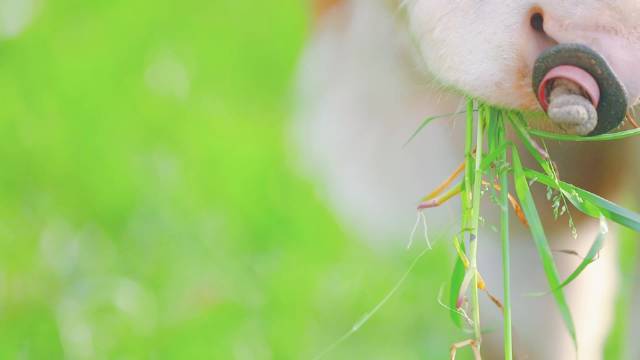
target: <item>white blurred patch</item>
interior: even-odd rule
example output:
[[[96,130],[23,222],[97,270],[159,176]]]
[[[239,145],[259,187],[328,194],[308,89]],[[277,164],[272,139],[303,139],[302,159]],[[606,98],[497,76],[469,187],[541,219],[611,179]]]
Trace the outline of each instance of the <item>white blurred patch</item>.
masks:
[[[236,340],[233,347],[233,360],[246,360],[261,359],[268,360],[273,359],[273,355],[269,347],[265,334],[264,328],[261,324],[254,322],[247,322],[239,331],[236,336]]]
[[[160,96],[176,98],[180,100],[186,100],[190,93],[191,84],[189,74],[185,65],[173,55],[169,54],[156,57],[147,69],[145,73],[145,83],[152,92]]]
[[[66,358],[90,358],[95,357],[93,336],[93,332],[87,320],[83,315],[83,308],[82,304],[72,298],[67,298],[60,303],[57,310],[59,327],[60,327],[61,339]]]
[[[40,254],[45,263],[60,275],[65,276],[71,274],[77,264],[80,251],[78,233],[68,224],[62,221],[58,221],[47,225],[42,234],[40,240]]]
[[[116,285],[114,293],[114,305],[131,319],[131,323],[137,332],[145,334],[150,334],[155,327],[155,314],[154,316],[155,303],[152,297],[137,283],[129,279],[120,279]]]
[[[427,77],[416,71],[418,66],[412,57],[411,40],[389,12],[384,1],[349,1],[352,19],[338,12],[331,18],[324,19],[322,31],[316,33],[302,59],[299,77],[298,98],[292,135],[295,146],[291,151],[306,176],[318,184],[318,197],[327,200],[344,226],[373,244],[398,244],[398,239],[404,243],[414,224],[419,199],[433,189],[457,167],[463,157],[462,148],[456,141],[464,136],[454,126],[454,121],[445,119],[433,124],[408,146],[403,145],[426,117],[457,112],[462,101],[458,96],[445,93]],[[431,224],[438,224],[433,230],[447,229],[457,220],[446,211],[452,207],[447,204],[443,208],[426,214]],[[349,20],[349,26],[342,25]]]
[[[149,155],[149,160],[151,167],[151,174],[158,182],[162,186],[166,188],[177,186],[180,182],[181,178],[181,165],[176,155],[165,149],[158,149]]]
[[[36,4],[36,0],[0,0],[0,38],[8,39],[16,37],[22,33],[32,21],[35,13]]]

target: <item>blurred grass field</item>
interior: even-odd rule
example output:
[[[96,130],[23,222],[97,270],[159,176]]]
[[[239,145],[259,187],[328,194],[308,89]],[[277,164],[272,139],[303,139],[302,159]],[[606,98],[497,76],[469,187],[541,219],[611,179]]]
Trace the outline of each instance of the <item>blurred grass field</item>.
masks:
[[[407,268],[415,253],[374,252],[339,228],[310,183],[292,169],[285,137],[295,65],[309,30],[303,1],[247,2],[230,0],[166,2],[138,0],[85,1],[1,0],[0,11],[13,32],[5,33],[0,41],[0,260],[0,359],[141,359],[310,359],[345,332],[391,288]],[[437,291],[451,269],[446,245],[426,256],[397,295],[362,330],[326,357],[338,359],[445,359],[449,344],[457,338],[446,311],[437,304]],[[23,23],[11,25],[13,10]]]

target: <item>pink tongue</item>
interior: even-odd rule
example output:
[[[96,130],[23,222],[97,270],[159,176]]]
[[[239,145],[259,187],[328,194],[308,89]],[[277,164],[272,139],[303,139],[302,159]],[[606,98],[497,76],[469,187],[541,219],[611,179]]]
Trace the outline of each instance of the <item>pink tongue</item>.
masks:
[[[582,69],[571,65],[562,65],[554,68],[546,74],[538,89],[538,98],[545,112],[548,110],[549,104],[547,91],[550,90],[548,85],[552,81],[558,79],[564,79],[569,80],[579,85],[582,89],[589,97],[595,108],[597,108],[600,100],[600,90],[596,81],[589,73]]]

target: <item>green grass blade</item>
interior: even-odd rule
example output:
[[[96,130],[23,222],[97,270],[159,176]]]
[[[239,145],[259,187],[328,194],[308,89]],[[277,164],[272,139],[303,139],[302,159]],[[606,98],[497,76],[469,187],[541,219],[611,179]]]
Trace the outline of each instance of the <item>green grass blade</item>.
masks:
[[[513,360],[512,323],[511,300],[511,278],[510,274],[511,262],[510,258],[509,219],[509,214],[510,206],[508,197],[509,191],[509,176],[506,168],[498,169],[494,169],[494,173],[498,175],[500,182],[500,195],[499,199],[501,219],[500,221],[501,227],[500,231],[501,235],[501,240],[503,280],[503,303],[504,307],[503,314],[503,336],[505,360]],[[495,120],[495,131],[490,135],[492,139],[492,148],[502,148],[499,159],[500,163],[506,167],[507,161],[506,134],[504,122],[504,117],[501,113]],[[504,149],[501,145],[505,145]]]
[[[551,289],[557,289],[552,292],[566,327],[577,350],[577,340],[575,327],[570,310],[566,301],[563,291],[558,289],[561,284],[556,266],[538,213],[518,153],[515,149],[512,153],[512,158],[514,174],[514,181],[517,195],[519,199],[524,213],[529,223],[532,236],[541,259],[546,276]]]
[[[485,126],[489,120],[486,106],[479,106],[479,114],[477,119],[476,136],[476,151],[474,165],[472,200],[472,204],[470,224],[471,232],[469,235],[469,254],[470,266],[468,270],[473,274],[473,281],[471,291],[471,297],[472,315],[474,332],[478,350],[480,350],[480,346],[482,337],[481,335],[479,293],[478,287],[479,283],[479,275],[477,261],[477,255],[479,240],[478,234],[480,213],[480,201],[482,194],[482,180],[483,172],[481,167],[482,163],[483,151],[484,130]],[[473,120],[473,113],[468,113],[469,120]],[[473,126],[472,121],[468,121],[468,127]],[[471,171],[471,163],[466,169]],[[472,109],[472,102],[468,108]]]
[[[525,176],[537,182],[539,182],[561,192],[574,206],[578,210],[587,215],[598,219],[602,215],[602,211],[596,206],[589,201],[584,200],[578,193],[579,188],[569,184],[561,182],[546,175],[530,169],[525,169]]]
[[[637,240],[637,233],[625,228],[620,231],[616,236],[619,240],[618,263],[619,278],[620,282],[618,291],[616,296],[614,321],[610,328],[605,347],[603,359],[624,359],[629,357],[628,351],[634,338],[630,333],[633,324],[638,321],[636,317],[632,316],[635,311],[637,306],[633,301],[636,300],[632,294],[637,287],[637,264],[640,263],[640,244]]]
[[[559,134],[538,130],[530,129],[527,131],[532,135],[537,137],[561,141],[585,142],[611,141],[624,139],[640,135],[640,129],[635,129],[623,131],[615,133],[599,135],[595,136],[582,136]]]
[[[545,171],[548,174],[554,174],[548,160],[543,158],[539,151],[537,149],[538,146],[534,144],[535,142],[531,137],[528,130],[523,123],[524,120],[521,118],[517,118],[517,115],[511,113],[509,117],[511,122],[511,123],[516,130],[516,134],[525,146],[527,150],[538,163]]]
[[[599,232],[588,253],[575,270],[554,290],[561,290],[575,280],[590,264],[594,262],[599,253],[602,249],[604,245],[605,238],[608,231],[604,217],[601,217],[601,227]],[[527,295],[537,297],[545,296],[553,292],[553,290],[537,293],[531,293]]]
[[[449,300],[449,307],[452,309],[457,309],[457,301],[459,297],[460,289],[465,276],[465,268],[462,259],[458,257],[455,264],[451,277],[450,285]],[[459,328],[463,329],[463,318],[461,314],[457,312],[451,311],[451,318],[454,324]],[[462,246],[462,251],[464,251],[464,243],[460,243],[461,248]]]
[[[457,113],[452,113],[440,115],[433,116],[429,117],[422,121],[422,122],[419,126],[410,137],[404,144],[403,147],[405,147],[412,141],[413,141],[422,130],[433,121],[439,119],[451,117],[458,115],[464,114],[467,112],[455,112]]]
[[[594,262],[600,251],[602,250],[608,229],[604,216],[600,216],[600,230],[597,236],[588,253],[575,270],[562,282],[556,290],[559,290],[565,287],[575,280],[590,264]],[[532,296],[543,296],[547,295],[553,291],[548,291],[546,292],[529,294]]]
[[[601,213],[604,217],[619,224],[634,230],[640,232],[640,214],[633,212],[597,195],[565,182],[560,181],[556,183],[553,179],[537,171],[526,169],[525,174],[527,178],[532,179],[543,184],[557,189],[558,184],[560,189],[575,207],[582,212],[597,219]]]
[[[619,224],[634,230],[640,233],[640,215],[616,204],[599,196],[574,186],[570,186],[582,197],[582,199],[598,207],[605,217]],[[568,185],[570,184],[563,183],[563,185]]]
[[[600,251],[602,250],[608,229],[605,218],[601,215],[600,222],[600,230],[588,253],[573,273],[570,274],[560,285],[556,290],[560,290],[569,284],[577,278],[590,264],[594,262]]]
[[[513,147],[513,143],[508,141],[499,145],[493,150],[483,157],[481,166],[482,172],[487,170],[498,161],[503,152],[507,150],[509,147]]]

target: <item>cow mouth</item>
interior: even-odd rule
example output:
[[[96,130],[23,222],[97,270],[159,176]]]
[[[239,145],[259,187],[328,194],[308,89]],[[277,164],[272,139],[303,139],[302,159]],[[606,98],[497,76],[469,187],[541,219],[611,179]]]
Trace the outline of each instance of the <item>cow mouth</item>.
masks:
[[[559,44],[544,51],[535,62],[533,70],[533,90],[542,108],[548,114],[552,121],[571,132],[581,135],[593,136],[606,133],[618,127],[624,120],[628,109],[627,90],[605,58],[593,49],[581,44]],[[565,89],[558,90],[559,86]]]

